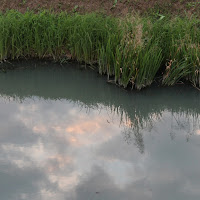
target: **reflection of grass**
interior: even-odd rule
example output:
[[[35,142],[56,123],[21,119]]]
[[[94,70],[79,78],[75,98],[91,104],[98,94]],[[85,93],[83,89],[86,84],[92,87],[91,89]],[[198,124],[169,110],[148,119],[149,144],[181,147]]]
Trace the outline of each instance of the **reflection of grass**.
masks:
[[[80,14],[68,15],[66,13],[54,14],[46,11],[36,14],[29,12],[22,14],[16,11],[11,11],[0,15],[0,60],[13,59],[21,57],[40,57],[38,58],[50,57],[57,60],[64,60],[68,56],[73,59],[93,65],[98,62],[100,74],[107,74],[108,79],[114,79],[115,83],[124,87],[128,86],[138,89],[151,85],[157,75],[164,74],[162,80],[162,84],[167,85],[172,85],[181,80],[186,80],[191,82],[196,86],[200,86],[200,20],[193,18],[189,19],[185,18],[178,18],[170,19],[165,16],[159,16],[159,18],[142,17],[128,17],[121,19],[94,14],[78,15]]]
[[[143,139],[144,132],[150,132],[155,125],[159,120],[163,121],[163,113],[172,113],[174,124],[176,128],[172,127],[169,131],[171,137],[173,138],[176,131],[177,127],[182,127],[186,136],[189,137],[200,123],[198,123],[200,118],[199,114],[200,106],[200,93],[196,90],[194,88],[181,86],[179,87],[163,87],[165,88],[154,87],[137,92],[137,91],[130,92],[126,90],[119,90],[118,88],[103,84],[103,80],[96,78],[96,74],[89,70],[81,70],[69,68],[60,70],[57,64],[53,68],[51,63],[44,64],[44,62],[39,63],[27,61],[22,61],[26,63],[19,62],[14,64],[21,67],[26,66],[32,68],[27,70],[14,71],[8,74],[4,73],[0,73],[0,93],[6,98],[20,102],[23,102],[32,97],[34,102],[38,97],[47,101],[51,99],[54,100],[59,100],[67,99],[73,103],[77,104],[81,107],[87,108],[87,112],[90,109],[97,109],[101,113],[101,107],[107,108],[111,116],[121,116],[121,125],[124,129],[123,135],[127,142],[134,142],[138,147],[140,152],[144,152],[145,145]],[[39,68],[36,70],[32,70],[36,64]],[[45,87],[48,85],[49,90]]]

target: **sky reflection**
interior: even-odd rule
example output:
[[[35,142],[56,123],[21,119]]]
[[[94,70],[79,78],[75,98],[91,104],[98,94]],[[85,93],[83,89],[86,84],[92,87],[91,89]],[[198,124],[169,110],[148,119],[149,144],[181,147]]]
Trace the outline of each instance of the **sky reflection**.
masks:
[[[100,104],[96,109],[83,107],[77,103],[73,103],[67,100],[57,101],[37,99],[26,99],[23,104],[15,101],[6,102],[1,98],[0,104],[1,114],[0,149],[0,188],[2,197],[6,200],[11,199],[73,199],[133,199],[159,199],[166,195],[168,200],[170,195],[176,199],[186,198],[197,199],[200,195],[198,188],[200,184],[199,158],[200,140],[198,136],[199,130],[198,126],[192,127],[192,116],[184,117],[186,116],[164,111],[161,118],[154,116],[150,127],[145,127],[139,130],[141,135],[134,134],[130,120],[127,116],[123,118],[111,109]],[[137,137],[144,137],[145,150],[141,152],[137,144]],[[186,139],[187,132],[191,130],[195,133],[191,138],[191,142],[187,144]],[[171,128],[176,133],[172,141],[170,134]],[[130,134],[130,141],[123,140],[126,134]]]
[[[102,82],[95,79],[97,84],[87,81],[94,76],[82,73],[89,88],[95,85],[95,88],[91,88],[92,100],[87,97],[88,93],[83,89],[80,93],[76,90],[71,91],[64,80],[70,79],[71,75],[67,78],[65,72],[49,72],[51,76],[59,77],[57,86],[64,85],[61,92],[55,90],[56,95],[62,94],[66,91],[65,96],[59,100],[54,96],[48,96],[45,89],[37,81],[43,80],[38,77],[36,72],[35,76],[28,76],[27,80],[34,78],[26,87],[37,84],[32,88],[23,88],[24,92],[17,90],[16,95],[12,92],[12,87],[5,89],[0,83],[0,111],[0,199],[5,200],[111,200],[167,200],[172,199],[179,200],[200,200],[200,195],[200,141],[199,104],[198,100],[199,96],[195,93],[189,93],[189,99],[180,100],[183,95],[173,90],[164,97],[159,92],[152,89],[149,93],[144,91],[139,94],[130,95],[122,90],[102,86]],[[40,95],[28,94],[28,90],[45,94],[45,98]],[[8,77],[3,74],[0,81],[7,81]],[[10,77],[19,77],[12,73]],[[99,90],[95,94],[97,85]],[[80,79],[76,79],[77,85]],[[51,85],[51,80],[47,81]],[[4,86],[9,87],[9,83]],[[27,93],[23,96],[23,92]]]

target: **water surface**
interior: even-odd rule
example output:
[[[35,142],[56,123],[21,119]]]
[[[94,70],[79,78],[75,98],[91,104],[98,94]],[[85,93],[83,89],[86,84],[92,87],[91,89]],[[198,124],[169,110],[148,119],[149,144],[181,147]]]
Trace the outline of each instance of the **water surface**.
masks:
[[[100,77],[95,71],[83,69],[73,64],[62,66],[55,64],[32,62],[14,63],[19,69],[0,73],[0,199],[5,200],[170,200],[200,200],[200,194],[200,95],[199,91],[191,87],[181,86],[165,88],[152,87],[139,92],[134,91],[130,92],[116,86],[107,84],[104,77]]]

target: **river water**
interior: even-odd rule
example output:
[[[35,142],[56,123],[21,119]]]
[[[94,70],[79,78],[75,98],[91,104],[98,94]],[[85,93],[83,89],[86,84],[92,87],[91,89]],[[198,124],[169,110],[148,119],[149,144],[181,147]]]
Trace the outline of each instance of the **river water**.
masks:
[[[23,62],[13,64],[19,68],[0,74],[0,200],[7,200],[200,200],[200,92],[194,88],[181,85],[167,88],[153,87],[145,89],[139,92],[135,91],[127,91],[114,85],[106,83],[106,78],[100,76],[94,71],[72,64],[63,66],[42,62]]]

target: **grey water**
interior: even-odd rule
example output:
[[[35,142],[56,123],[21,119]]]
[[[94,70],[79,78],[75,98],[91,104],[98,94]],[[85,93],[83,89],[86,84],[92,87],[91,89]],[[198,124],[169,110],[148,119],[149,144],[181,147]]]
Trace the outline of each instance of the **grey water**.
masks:
[[[155,86],[139,91],[128,91],[111,84],[106,83],[106,77],[99,76],[96,71],[73,64],[66,64],[62,66],[45,62],[36,62],[25,61],[13,63],[15,70],[4,71],[0,73],[0,200],[200,200],[200,92],[192,87],[181,85],[173,87],[159,87]]]

